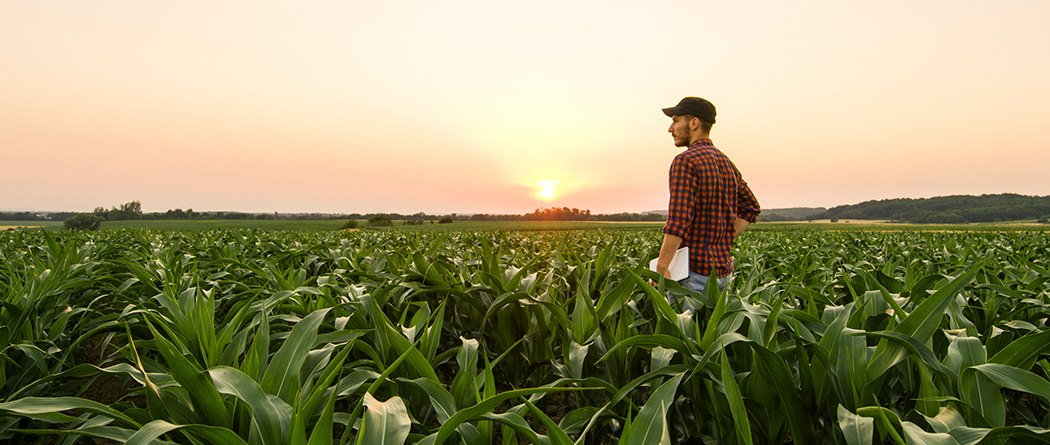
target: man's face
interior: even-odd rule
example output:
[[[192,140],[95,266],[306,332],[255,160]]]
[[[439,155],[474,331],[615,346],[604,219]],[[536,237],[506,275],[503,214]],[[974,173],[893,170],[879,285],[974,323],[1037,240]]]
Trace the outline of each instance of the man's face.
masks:
[[[672,136],[676,147],[685,147],[690,145],[690,134],[687,116],[678,115],[672,116],[672,123],[668,130]]]

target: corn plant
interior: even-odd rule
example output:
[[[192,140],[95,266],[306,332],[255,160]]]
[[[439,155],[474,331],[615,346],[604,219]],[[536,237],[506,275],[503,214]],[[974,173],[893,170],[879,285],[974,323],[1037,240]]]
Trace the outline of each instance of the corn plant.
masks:
[[[1047,318],[1050,295],[1050,245],[1042,232],[881,232],[762,229],[761,224],[739,238],[734,252],[735,276],[727,290],[688,291],[646,269],[659,247],[658,231],[479,232],[274,232],[251,230],[176,232],[125,230],[55,235],[27,231],[0,235],[4,385],[0,432],[9,443],[29,443],[46,434],[71,444],[86,436],[125,443],[494,444],[720,443],[959,444],[1050,441],[1050,371]],[[120,379],[119,400],[109,406],[87,398],[86,389],[108,375]],[[75,353],[89,339],[100,339],[117,353],[86,363]]]

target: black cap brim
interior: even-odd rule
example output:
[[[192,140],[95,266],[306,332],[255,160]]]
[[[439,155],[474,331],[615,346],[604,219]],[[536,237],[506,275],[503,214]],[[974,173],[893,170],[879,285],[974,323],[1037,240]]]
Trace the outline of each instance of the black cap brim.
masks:
[[[670,108],[666,108],[662,109],[663,113],[668,117],[672,117],[676,115],[684,115],[689,113],[684,112],[677,107],[668,107]]]

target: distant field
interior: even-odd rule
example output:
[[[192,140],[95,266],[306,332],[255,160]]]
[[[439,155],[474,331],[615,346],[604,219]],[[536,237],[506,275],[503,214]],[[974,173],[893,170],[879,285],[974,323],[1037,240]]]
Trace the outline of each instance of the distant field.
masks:
[[[614,222],[524,221],[459,221],[449,224],[441,224],[425,221],[423,225],[406,226],[403,221],[394,221],[394,226],[384,227],[370,227],[366,221],[359,220],[358,229],[389,231],[487,231],[500,230],[511,231],[534,230],[574,230],[597,229],[613,230],[628,229],[645,229],[662,227],[663,222]],[[244,229],[319,231],[330,231],[339,230],[347,220],[140,220],[138,221],[111,221],[102,223],[102,230],[126,228],[169,230]],[[0,221],[2,229],[35,228],[63,229],[63,223],[50,221],[40,222]]]
[[[610,230],[659,228],[663,226],[663,222],[604,222],[582,221],[459,221],[448,224],[442,224],[425,222],[421,225],[415,226],[404,226],[402,221],[395,221],[395,226],[374,228],[368,226],[367,222],[361,221],[358,228],[373,230],[436,231],[490,231],[494,230],[515,231],[542,230],[578,230],[597,229]]]
[[[664,222],[602,222],[562,221],[459,221],[449,224],[442,224],[426,222],[422,225],[406,226],[403,221],[395,221],[392,227],[370,227],[366,221],[360,220],[357,227],[362,230],[397,231],[502,231],[588,230],[660,229]],[[890,223],[879,221],[857,220],[841,220],[835,223],[826,220],[809,222],[763,222],[752,225],[751,230],[775,230],[805,228],[819,230],[910,231],[1049,231],[1050,226],[1037,224],[1033,221],[977,224],[945,224],[937,225]],[[147,221],[112,221],[103,223],[101,230],[126,228],[169,230],[250,229],[308,231],[338,231],[346,221],[342,220],[151,220]],[[0,230],[36,229],[43,228],[61,230],[64,223],[51,221],[36,222],[18,221],[0,221]]]
[[[52,228],[63,228],[63,222],[44,221],[4,221],[0,220],[0,230],[34,229],[43,227]]]
[[[178,220],[141,220],[137,221],[108,221],[102,223],[102,230],[110,229],[129,228],[164,230],[202,230],[222,228],[229,229],[256,229],[321,231],[339,229],[345,221],[318,220]],[[0,227],[23,227],[32,228],[43,227],[51,229],[64,229],[63,222],[47,221],[42,222],[6,221],[0,221]]]
[[[20,229],[37,228],[41,227],[39,225],[35,226],[23,225],[0,225],[0,230],[13,230]]]

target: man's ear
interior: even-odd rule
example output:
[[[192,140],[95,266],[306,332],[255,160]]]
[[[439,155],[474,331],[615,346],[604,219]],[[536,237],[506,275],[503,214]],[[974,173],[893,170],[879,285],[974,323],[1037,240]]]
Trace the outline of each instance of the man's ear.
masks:
[[[694,116],[689,119],[689,127],[691,131],[696,131],[700,129],[702,125],[701,120]]]

